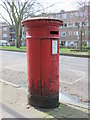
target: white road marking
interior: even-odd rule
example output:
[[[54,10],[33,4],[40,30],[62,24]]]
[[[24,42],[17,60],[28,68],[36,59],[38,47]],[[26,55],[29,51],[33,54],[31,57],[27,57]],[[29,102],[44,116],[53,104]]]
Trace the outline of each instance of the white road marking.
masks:
[[[80,66],[84,66],[88,67],[88,63],[87,65],[79,64],[70,63],[70,64],[78,66],[79,65]]]
[[[76,64],[72,63],[65,63],[60,61],[59,63],[61,64],[61,63],[65,65],[72,65],[79,66],[77,65],[82,66],[88,67],[88,62],[87,65],[80,64],[76,63],[78,64],[74,63]]]
[[[10,67],[5,67],[5,68],[16,71],[21,71],[21,70]]]
[[[12,65],[9,65],[8,67],[8,65],[4,67],[7,69],[15,70],[16,71],[20,71],[27,72],[25,69],[27,68],[25,64],[16,64]],[[20,65],[22,67],[23,65],[24,69],[20,68]],[[25,67],[24,68],[24,66],[25,66]],[[17,67],[19,68],[16,68]]]
[[[86,74],[86,73],[80,71],[68,69],[66,69],[73,72],[79,76],[82,77],[78,79],[73,82],[69,83],[71,82],[61,81],[59,82],[64,83],[71,85],[78,82],[79,80],[80,82],[83,78],[84,80],[84,78]]]
[[[5,84],[12,85],[14,87],[19,88],[22,86],[18,85],[17,85],[10,82],[8,82],[4,80],[0,79],[0,82],[7,83]]]
[[[64,81],[60,81],[60,83],[63,83],[71,85],[71,83]]]
[[[12,65],[8,65],[5,67],[16,66],[24,66],[22,65],[27,66],[24,64],[16,64]]]

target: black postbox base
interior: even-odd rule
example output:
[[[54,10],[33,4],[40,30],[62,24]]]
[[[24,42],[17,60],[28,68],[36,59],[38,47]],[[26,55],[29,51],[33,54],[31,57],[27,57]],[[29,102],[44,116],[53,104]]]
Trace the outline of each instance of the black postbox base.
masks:
[[[34,106],[34,107],[47,108],[54,108],[59,106],[59,94],[52,96],[36,96],[28,94],[28,104]]]

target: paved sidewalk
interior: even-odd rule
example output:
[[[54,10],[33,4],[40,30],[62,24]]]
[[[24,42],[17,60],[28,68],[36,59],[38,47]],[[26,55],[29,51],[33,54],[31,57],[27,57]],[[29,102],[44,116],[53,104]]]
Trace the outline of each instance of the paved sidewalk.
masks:
[[[0,104],[2,104],[2,117],[5,118],[57,118],[55,119],[62,118],[88,118],[88,111],[89,110],[78,107],[70,106],[71,105],[60,104],[59,107],[52,109],[47,109],[35,108],[31,106],[28,106],[27,103],[27,91],[25,89],[21,88],[17,88],[11,85],[5,84],[7,83],[2,83],[2,85],[0,81],[0,89],[2,86],[2,102],[0,99]]]

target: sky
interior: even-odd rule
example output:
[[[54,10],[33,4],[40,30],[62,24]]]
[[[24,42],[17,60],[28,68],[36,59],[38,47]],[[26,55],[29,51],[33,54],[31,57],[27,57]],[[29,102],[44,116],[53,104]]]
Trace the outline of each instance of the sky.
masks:
[[[53,10],[51,11],[58,12],[61,10],[63,10],[67,11],[76,9],[76,5],[74,5],[76,0],[45,0],[45,2],[46,6],[52,4],[53,4],[55,5],[51,8],[49,8]],[[44,0],[40,0],[42,1]]]
[[[78,9],[78,5],[77,2],[83,1],[87,1],[87,2],[90,0],[38,0],[44,7],[44,8],[51,5],[52,3],[53,5],[53,7],[51,7],[48,9],[43,10],[46,12],[61,12],[59,11],[63,10],[67,11],[74,10]],[[8,20],[8,18],[7,14],[2,10],[4,9],[0,9],[0,12],[6,16],[7,18]],[[0,0],[0,2],[1,4],[1,0]],[[1,22],[1,17],[0,20]],[[7,0],[5,0],[5,1],[6,1]],[[24,0],[22,0],[22,1],[23,1]],[[38,9],[38,8],[37,7],[37,9]]]
[[[67,11],[74,10],[78,9],[78,5],[77,2],[81,2],[86,1],[86,2],[90,1],[90,0],[40,0],[41,2],[46,4],[46,6],[52,4],[53,4],[55,5],[51,8],[50,9],[55,12],[61,12],[59,11],[63,10]],[[45,2],[44,3],[44,1],[45,1]],[[56,5],[56,3],[57,3],[57,4]]]

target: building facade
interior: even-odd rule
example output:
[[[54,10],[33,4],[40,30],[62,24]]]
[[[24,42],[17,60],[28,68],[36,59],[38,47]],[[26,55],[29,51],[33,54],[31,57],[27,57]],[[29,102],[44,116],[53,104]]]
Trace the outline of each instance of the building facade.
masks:
[[[88,10],[88,42],[89,40],[90,41],[90,6],[90,2],[89,1]],[[90,42],[89,45],[90,47]]]
[[[16,38],[14,29],[11,27],[9,28],[10,32],[10,36],[9,41],[14,41]]]
[[[87,46],[90,46],[90,1],[89,4],[86,6],[82,7],[78,10],[72,11],[67,11],[61,10],[59,13],[47,14],[44,13],[39,16],[51,18],[52,20],[52,18],[60,20],[64,21],[63,22],[63,27],[62,25],[59,29],[59,36],[60,44],[63,46],[67,47],[71,45],[78,46],[79,46],[79,45],[81,41],[82,38],[82,43],[83,45],[86,41]],[[0,40],[3,40],[12,41],[16,39],[14,30],[8,25],[4,22],[0,22]],[[22,40],[25,36],[22,30]],[[82,30],[82,34],[81,32]]]
[[[49,14],[43,13],[37,16],[40,17],[46,17],[51,19],[55,19],[62,20],[63,22],[63,27],[62,25],[59,29],[59,40],[61,45],[66,47],[71,46],[77,47],[80,46],[82,40],[82,45],[84,45],[86,43],[87,46],[90,46],[90,1],[89,4],[80,8],[79,10],[67,11],[61,10],[60,12],[56,13],[51,13]]]
[[[0,40],[5,40],[9,41],[10,34],[10,30],[9,27],[10,29],[9,25],[8,25],[4,22],[0,22]]]
[[[15,33],[13,28],[12,28],[5,22],[0,22],[0,40],[7,40],[8,42],[11,41],[15,40],[16,36],[15,38]]]
[[[82,42],[83,46],[85,42],[88,45],[86,46],[90,46],[90,5],[86,5],[88,6],[85,6],[79,9],[80,10],[70,11],[66,11],[62,10],[58,13],[55,13],[47,15],[47,17],[53,19],[51,18],[62,20],[63,22],[63,26],[61,26],[59,30],[60,30],[59,35],[60,35],[59,40],[60,40],[60,44],[63,44],[61,45],[67,47],[71,45],[75,46],[79,46],[79,45],[82,39]],[[82,34],[81,32],[82,30]]]

